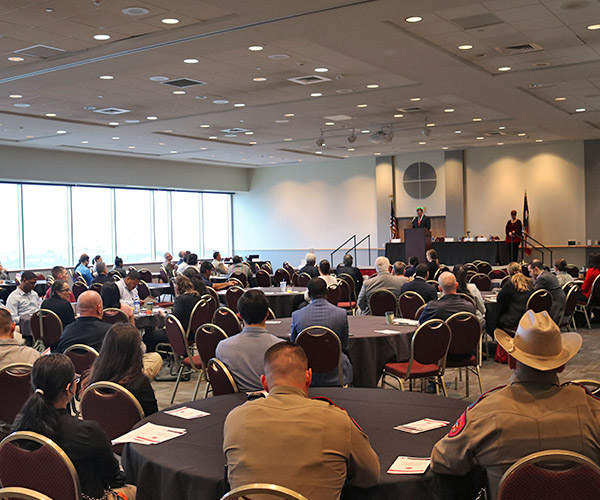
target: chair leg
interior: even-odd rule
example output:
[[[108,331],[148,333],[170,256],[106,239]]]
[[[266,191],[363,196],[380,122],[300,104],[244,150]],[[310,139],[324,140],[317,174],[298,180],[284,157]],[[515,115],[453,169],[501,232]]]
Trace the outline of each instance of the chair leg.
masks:
[[[205,400],[208,396],[209,392],[213,391],[212,390],[211,386],[209,381],[207,379],[207,383],[204,396]]]
[[[170,403],[172,404],[174,400],[180,381],[183,371],[184,367],[183,363],[181,363],[176,382],[172,396]]]
[[[404,390],[403,380],[402,379],[398,379],[401,391],[403,392]]]
[[[196,400],[198,391],[199,389],[200,383],[202,379],[202,375],[203,371],[200,371],[198,374],[198,378],[196,383],[195,388],[193,395],[193,399],[191,400]]]
[[[477,375],[480,392],[480,394],[483,394],[483,389],[482,385],[480,369],[478,365],[476,367],[475,365],[476,375]]]
[[[466,397],[470,396],[469,395],[469,371],[471,371],[467,368],[465,368],[465,377],[466,393]]]
[[[443,376],[439,375],[441,376],[438,377],[441,384],[444,396],[447,397],[447,391],[445,383]]]
[[[588,327],[588,329],[591,329],[591,325],[589,316],[588,312],[587,307],[584,307],[583,309]]]

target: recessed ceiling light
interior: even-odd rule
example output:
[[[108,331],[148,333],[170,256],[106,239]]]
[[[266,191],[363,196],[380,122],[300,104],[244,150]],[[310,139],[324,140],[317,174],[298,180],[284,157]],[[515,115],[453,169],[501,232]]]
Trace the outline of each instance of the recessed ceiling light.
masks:
[[[165,18],[161,20],[162,23],[170,25],[177,24],[180,22],[179,19],[173,18]]]
[[[355,151],[355,148],[348,148],[347,151],[351,152]]]
[[[289,123],[289,120],[281,119],[277,119],[279,120],[275,120],[275,123],[282,124]]]
[[[90,142],[88,141],[81,141],[82,144],[87,144]]]
[[[169,78],[165,76],[153,76],[149,78],[149,80],[154,81],[159,81],[157,82],[165,81],[169,80]]]
[[[315,92],[310,94],[311,97],[319,97],[323,96],[323,94],[319,92]]]
[[[293,140],[291,139],[293,138],[284,138],[284,141],[288,142]]]
[[[119,122],[109,122],[109,125],[112,126],[118,126],[119,124]]]
[[[425,141],[419,141],[418,144],[420,145],[424,145],[428,143]]]
[[[455,111],[455,109],[453,108],[448,108],[444,109],[444,112],[447,113],[451,113]]]
[[[325,122],[326,127],[327,126],[332,126],[336,124],[333,122]]]
[[[216,99],[211,102],[214,104],[227,104],[231,101],[224,99]]]
[[[426,126],[429,127],[433,127],[437,124],[433,123],[427,123]]]
[[[159,119],[155,116],[149,116],[145,119],[150,120],[156,120]]]
[[[177,90],[173,91],[173,94],[178,95],[182,95],[186,94],[186,92],[182,90]]]
[[[218,138],[216,137],[218,136],[209,136],[209,139],[213,140]]]
[[[477,122],[482,121],[482,118],[473,118],[472,121]]]
[[[24,57],[12,56],[7,58],[9,59],[8,60],[12,62],[20,62],[24,61]]]
[[[172,154],[176,154],[179,152],[176,150],[171,150],[170,153]]]
[[[30,104],[24,103],[16,103],[12,105],[15,107],[22,108],[26,108],[30,107]]]
[[[377,152],[373,154],[376,156],[380,156],[381,154],[381,152]]]
[[[184,59],[184,61],[183,62],[187,64],[195,64],[199,62],[199,60],[194,58],[187,58],[189,59]]]
[[[394,118],[401,118],[405,115],[401,114],[394,114],[394,116],[393,114]]]
[[[591,30],[596,30],[600,29],[600,24],[593,24],[586,27],[588,28],[586,29]]]
[[[165,133],[170,133],[174,131],[170,129],[166,129],[162,131]]]
[[[247,144],[251,145],[256,145],[257,143],[256,141],[252,141]]]
[[[135,149],[135,146],[128,146],[129,149]]]
[[[360,104],[355,107],[362,108],[366,108],[367,106],[367,104]]]
[[[130,120],[125,120],[126,123],[132,124],[136,124],[140,122],[140,120],[132,119],[128,119]]]
[[[260,45],[253,45],[248,47],[248,50],[253,51],[260,51],[264,50],[264,47]]]
[[[322,153],[322,151],[315,151],[315,154],[321,155]]]
[[[460,130],[455,130],[455,134],[460,134],[463,132]]]
[[[254,132],[250,131],[247,131],[243,133],[246,135],[254,135]]]
[[[9,97],[13,99],[19,99],[23,97],[23,95],[19,94],[10,94]]]
[[[277,54],[272,54],[267,57],[274,60],[285,60],[290,58],[291,57],[287,54],[279,53]]]
[[[200,125],[200,128],[208,128],[211,126],[208,124],[204,124]]]
[[[118,140],[121,138],[118,136],[114,136],[110,138],[113,140]]]
[[[232,106],[236,107],[240,107],[239,108],[247,106],[243,103],[236,103]]]
[[[267,81],[267,78],[265,77],[257,77],[253,78],[253,81],[258,82],[262,82]]]
[[[314,72],[320,73],[324,73],[329,71],[329,69],[324,67],[316,67],[318,68],[314,68]]]
[[[361,133],[365,134],[370,133],[370,130],[366,129],[362,129],[364,130],[361,130]]]
[[[558,101],[562,101],[566,100],[566,97],[557,97],[553,100]]]
[[[373,89],[379,88],[379,84],[370,84],[366,86],[368,87],[366,88]]]
[[[96,40],[103,41],[108,40],[111,38],[110,35],[104,34],[97,34],[92,37]]]
[[[498,68],[498,71],[503,72],[510,71],[512,68],[509,66],[503,66]]]
[[[167,143],[162,142],[157,143],[162,146],[163,146]]]
[[[293,113],[287,113],[283,115],[286,117],[293,117],[296,115]]]
[[[415,102],[419,101],[422,99],[419,97],[413,97],[415,98],[410,98],[410,101]]]
[[[56,117],[56,114],[54,113],[46,113],[46,115],[44,116],[51,117]]]
[[[502,142],[498,142],[497,145],[504,145],[504,143]]]
[[[538,139],[534,142],[540,143],[544,141],[542,139]]]
[[[585,112],[586,110],[586,108],[577,108],[575,111],[579,113],[580,112]]]
[[[526,133],[518,133],[517,135],[520,137],[522,137],[526,136]]]
[[[449,148],[447,146],[443,146],[442,148],[443,150],[447,150]]]
[[[424,19],[420,16],[412,16],[405,18],[405,21],[409,23],[416,23],[421,21]]]
[[[59,130],[55,132],[57,133],[55,134],[65,134],[68,132],[63,130]]]
[[[114,79],[114,76],[110,75],[103,75],[99,77],[100,79],[105,80],[110,80]]]
[[[473,45],[469,44],[462,44],[458,46],[458,49],[463,50],[469,50],[473,48]]]
[[[476,137],[477,140],[482,140],[486,137],[480,136]]]
[[[205,147],[201,147],[200,150],[204,150],[203,151],[208,149]]]
[[[499,128],[498,126],[499,130],[503,130],[507,128],[504,126],[499,126]]]

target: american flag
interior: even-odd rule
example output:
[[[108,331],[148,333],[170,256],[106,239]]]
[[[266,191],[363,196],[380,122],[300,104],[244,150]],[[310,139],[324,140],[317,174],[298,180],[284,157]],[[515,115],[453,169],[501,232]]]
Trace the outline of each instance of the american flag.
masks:
[[[392,198],[391,201],[390,223],[390,231],[391,239],[398,239],[398,230],[394,207],[394,202]]]
[[[531,248],[528,248],[527,243],[527,236],[529,232],[529,210],[527,197],[526,190],[524,195],[523,216],[523,247],[526,254],[529,255],[531,254]]]

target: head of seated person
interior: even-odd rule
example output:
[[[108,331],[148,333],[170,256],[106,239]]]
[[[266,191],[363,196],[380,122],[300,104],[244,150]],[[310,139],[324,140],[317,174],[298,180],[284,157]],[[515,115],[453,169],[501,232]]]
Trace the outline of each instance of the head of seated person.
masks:
[[[66,270],[63,266],[54,266],[51,271],[51,273],[52,277],[56,280],[62,280],[67,281],[68,279],[68,274]]]
[[[71,291],[69,286],[67,282],[63,280],[56,280],[53,284],[51,288],[51,297],[56,298],[63,299],[68,301],[70,297],[70,293]]]
[[[405,262],[397,261],[393,263],[393,274],[397,276],[403,276],[406,268]]]
[[[21,276],[21,282],[19,288],[26,294],[27,294],[34,290],[37,282],[37,278],[36,274],[32,271],[24,271]]]
[[[328,260],[324,259],[319,262],[319,269],[320,275],[324,276],[328,276],[330,273],[330,264]]]
[[[316,256],[314,253],[308,252],[305,257],[306,265],[309,266],[315,266],[316,262]]]
[[[414,256],[410,256],[408,260],[411,267],[414,267],[418,265],[419,264],[419,260],[418,257]]]
[[[101,293],[101,297],[102,303],[104,308],[120,308],[120,291],[115,283],[107,282],[102,287]]]
[[[178,296],[184,294],[199,295],[199,293],[195,290],[194,285],[191,280],[191,279],[187,277],[185,273],[182,275],[178,275],[175,281],[175,291]],[[194,273],[198,274],[194,269]]]
[[[375,267],[378,273],[385,272],[389,272],[391,268],[391,265],[388,258],[383,256],[381,256],[376,259],[375,263]]]
[[[211,262],[205,261],[204,260],[201,264],[200,269],[200,274],[206,277],[209,277],[214,268],[214,267]],[[185,276],[185,272],[184,270],[184,274]]]
[[[243,258],[241,256],[237,255],[235,255],[232,259],[233,264],[241,264],[243,262]]]
[[[312,378],[312,372],[308,365],[308,360],[304,350],[298,345],[285,340],[272,346],[265,352],[264,359],[264,369],[265,373],[261,376],[261,382],[266,391],[270,391],[273,387],[281,385],[296,387],[300,389],[307,395]]]
[[[415,270],[415,277],[419,277],[425,279],[423,280],[427,280],[429,276],[429,266],[426,264],[421,263],[423,264],[418,264]]]
[[[100,261],[101,262],[97,262],[96,267],[97,274],[100,275],[106,274],[106,265],[104,262]]]
[[[187,260],[187,264],[190,266],[197,266],[198,262],[198,255],[194,253],[192,253],[188,255]]]
[[[441,274],[438,279],[438,282],[443,295],[456,294],[457,292],[458,283],[454,274],[450,272],[446,271]]]
[[[14,338],[14,332],[16,325],[12,320],[11,314],[8,310],[4,308],[0,308],[0,339],[10,339]]]
[[[323,279],[319,278],[312,278],[307,285],[308,291],[309,296],[311,300],[322,299],[327,297],[327,283]]]
[[[132,290],[136,288],[139,284],[141,279],[141,277],[140,273],[136,270],[131,269],[128,273],[124,280],[124,282],[128,290]]]
[[[77,306],[80,317],[91,317],[102,318],[103,312],[103,304],[101,295],[91,289],[80,294],[77,301]],[[104,293],[104,286],[103,291]]]
[[[250,289],[241,296],[237,303],[238,311],[245,323],[249,326],[259,326],[264,327],[266,319],[268,315],[269,305],[264,294],[261,290]]]
[[[353,259],[352,255],[348,254],[345,254],[343,258],[343,266],[348,267],[352,267],[353,265]]]

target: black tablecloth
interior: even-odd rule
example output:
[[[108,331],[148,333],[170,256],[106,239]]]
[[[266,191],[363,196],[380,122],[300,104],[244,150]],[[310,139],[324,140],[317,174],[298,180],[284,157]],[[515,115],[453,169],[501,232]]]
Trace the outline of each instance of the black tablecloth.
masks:
[[[164,294],[171,294],[171,288],[170,283],[160,283],[147,283],[150,292],[153,297],[159,297]]]
[[[292,312],[296,310],[304,300],[304,292],[306,291],[306,287],[290,287],[291,292],[281,292],[280,287],[255,287],[254,289],[262,290],[264,292],[270,307],[277,318],[287,318],[291,317]],[[222,290],[218,292],[221,302],[226,305],[226,290]]]
[[[436,250],[439,259],[441,263],[448,265],[471,262],[478,259],[486,261],[493,265],[503,265],[509,263],[509,256],[507,251],[505,242],[501,241],[487,241],[485,242],[432,242],[432,248]],[[393,262],[398,260],[406,262],[409,256],[405,255],[405,243],[386,243],[385,248],[385,255]]]
[[[394,430],[395,426],[428,417],[448,421],[452,424],[466,407],[465,402],[432,395],[379,389],[318,388],[311,391],[311,396],[325,396],[347,410],[367,434],[380,459],[381,475],[379,483],[370,489],[345,487],[341,499],[376,499],[380,500],[468,498],[461,479],[439,476],[428,470],[424,475],[390,475],[385,472],[398,456],[428,457],[435,443],[449,431],[450,426],[418,434],[411,434]],[[145,420],[158,424],[188,429],[187,434],[157,445],[126,445],[122,458],[128,481],[138,485],[137,500],[218,500],[224,491],[224,471],[225,457],[222,450],[224,420],[229,411],[246,400],[246,394],[235,394],[191,402],[184,405],[210,412],[209,416],[191,420],[185,420],[158,412]]]
[[[412,326],[385,325],[385,317],[369,316],[348,316],[350,336],[348,354],[354,370],[353,387],[376,387],[384,366],[387,362],[406,361],[410,356],[410,343],[412,334],[416,328]],[[291,329],[291,318],[282,318],[278,324],[268,323],[267,328],[272,334],[282,338],[289,338]],[[396,330],[396,334],[375,333],[375,330]]]

